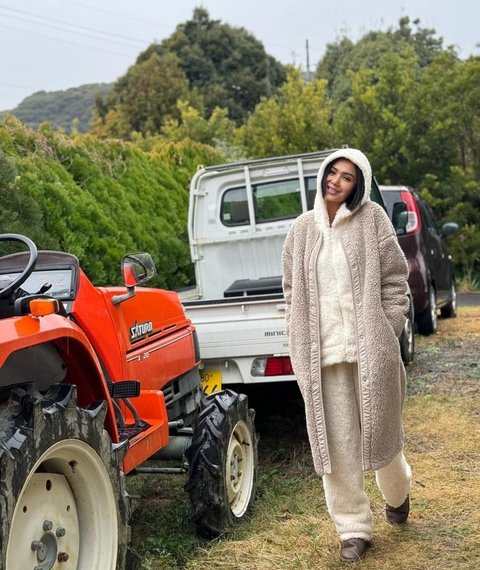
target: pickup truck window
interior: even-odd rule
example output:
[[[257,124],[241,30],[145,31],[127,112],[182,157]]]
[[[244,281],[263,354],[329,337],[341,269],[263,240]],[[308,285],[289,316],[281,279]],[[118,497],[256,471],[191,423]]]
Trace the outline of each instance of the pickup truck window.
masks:
[[[298,178],[290,180],[282,180],[261,184],[252,185],[255,216],[256,223],[260,223],[295,218],[302,213],[300,186]],[[223,194],[221,208],[221,222],[227,226],[246,225],[250,224],[247,197],[247,191],[245,187],[229,189]],[[304,179],[307,192],[307,201],[309,210],[313,205],[316,189],[316,177],[308,177]]]

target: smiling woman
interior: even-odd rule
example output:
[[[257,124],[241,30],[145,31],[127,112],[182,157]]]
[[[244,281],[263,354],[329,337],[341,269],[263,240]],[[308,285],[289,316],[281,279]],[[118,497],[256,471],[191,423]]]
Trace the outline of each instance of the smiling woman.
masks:
[[[373,520],[364,486],[363,470],[375,470],[377,482],[386,502],[386,519],[392,524],[403,524],[408,518],[411,471],[403,453],[403,434],[401,416],[405,394],[405,376],[398,339],[404,327],[408,308],[407,285],[408,267],[392,226],[383,208],[370,200],[372,174],[369,159],[358,149],[342,148],[327,157],[318,171],[316,199],[313,210],[298,217],[290,228],[283,249],[283,288],[286,305],[286,321],[293,369],[305,402],[307,426],[315,469],[322,478],[328,509],[342,542],[340,557],[345,561],[355,561],[364,557],[372,539]]]

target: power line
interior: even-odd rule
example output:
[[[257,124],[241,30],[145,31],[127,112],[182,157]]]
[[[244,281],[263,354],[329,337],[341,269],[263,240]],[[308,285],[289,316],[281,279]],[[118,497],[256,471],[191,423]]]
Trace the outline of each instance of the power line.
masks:
[[[173,24],[169,25],[162,23],[137,17],[130,15],[88,4],[74,0],[63,0],[63,3],[65,3],[85,8],[88,10],[99,12],[134,21],[163,28],[172,29]],[[290,50],[292,50],[292,45],[288,46],[284,44],[272,43],[267,43],[261,42],[267,47],[278,47]],[[324,48],[321,48],[310,45],[309,48],[310,51],[324,51]],[[295,48],[300,50],[300,44]]]
[[[80,35],[80,36],[89,38],[91,39],[104,41],[104,39],[90,34],[76,31],[72,30],[68,30],[51,24],[42,24],[43,27],[47,27],[61,32],[66,32],[70,34]],[[37,24],[39,23],[19,16],[14,16],[6,15],[7,18],[11,18],[29,23],[30,24]],[[108,40],[111,42],[117,43],[117,44],[130,47],[136,47],[131,44],[127,44],[124,42],[119,42],[115,40]]]
[[[51,18],[25,11],[13,8],[0,4],[0,9],[28,16],[48,22],[51,22],[72,28],[76,28],[101,35],[110,36],[109,41],[113,41],[120,44],[126,45],[125,43],[111,38],[118,38],[139,44],[145,45],[145,41],[141,39],[114,33],[85,26]],[[100,38],[74,30],[66,30],[48,23],[46,25],[51,28],[72,33],[89,37],[94,37],[95,40]],[[8,14],[4,14],[4,16],[11,18],[29,22],[30,23],[39,23],[27,18],[20,16]]]
[[[44,39],[55,41],[62,43],[70,44],[75,46],[93,50],[106,53],[113,55],[119,56],[124,58],[131,57],[130,54],[120,53],[94,46],[91,46],[87,44],[83,44],[70,40],[59,38],[42,34],[28,30],[23,29],[8,25],[0,21],[0,27],[16,31]],[[98,40],[100,38],[94,38]]]
[[[94,11],[116,16],[122,18],[127,19],[131,21],[135,21],[158,27],[162,27],[170,29],[172,28],[172,25],[163,24],[161,23],[136,17],[131,15],[125,14],[91,5],[82,3],[83,2],[77,2],[73,0],[63,0],[63,3],[66,3],[89,9]]]

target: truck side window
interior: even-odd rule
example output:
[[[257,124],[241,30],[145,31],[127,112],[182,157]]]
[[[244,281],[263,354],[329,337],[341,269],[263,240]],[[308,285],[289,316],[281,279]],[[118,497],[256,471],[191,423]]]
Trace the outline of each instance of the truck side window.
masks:
[[[224,224],[229,226],[238,225],[244,225],[249,224],[249,217],[247,197],[247,193],[245,188],[228,189],[225,193],[222,200],[221,215],[221,219]]]

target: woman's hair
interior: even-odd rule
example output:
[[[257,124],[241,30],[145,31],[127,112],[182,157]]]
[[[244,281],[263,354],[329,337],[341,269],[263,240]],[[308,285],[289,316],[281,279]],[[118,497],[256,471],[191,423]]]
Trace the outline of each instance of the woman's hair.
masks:
[[[350,195],[345,202],[346,207],[352,212],[361,202],[364,196],[365,192],[365,182],[363,173],[359,167],[354,163],[355,168],[356,172],[356,177],[357,181],[356,186],[354,190]],[[324,197],[326,193],[326,185],[327,177],[330,171],[330,169],[337,161],[343,159],[340,157],[329,164],[328,163],[324,171],[321,183],[322,195]]]

